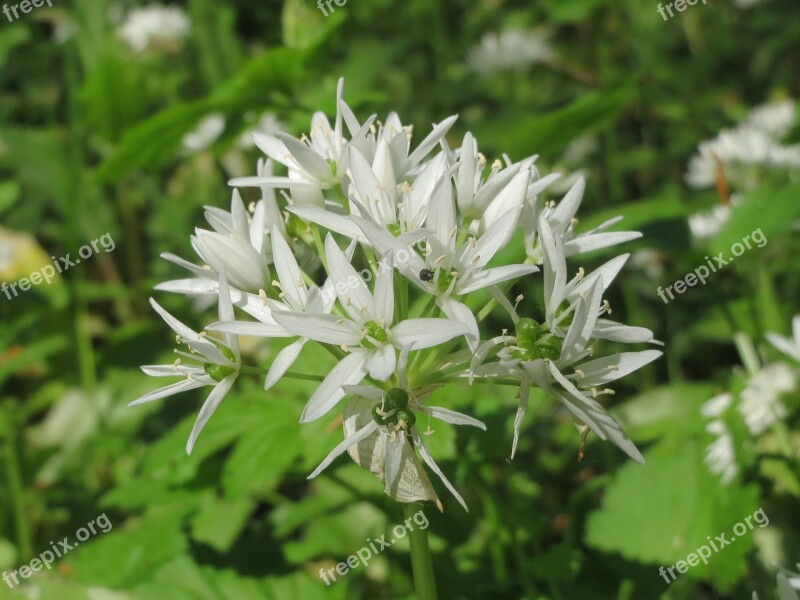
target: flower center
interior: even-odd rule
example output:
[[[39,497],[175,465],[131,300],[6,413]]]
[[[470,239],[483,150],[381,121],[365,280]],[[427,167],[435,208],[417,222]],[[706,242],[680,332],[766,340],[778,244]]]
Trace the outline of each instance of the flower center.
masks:
[[[402,232],[400,224],[396,223],[391,223],[387,225],[387,229],[394,237],[398,237],[400,236]]]
[[[386,331],[377,323],[374,321],[367,321],[364,325],[365,329],[362,336],[361,343],[362,346],[369,349],[373,349],[377,346],[367,337],[370,337],[381,343],[385,343],[388,338]]]
[[[408,409],[408,395],[406,391],[400,388],[392,388],[387,393],[383,406],[379,405],[375,405],[372,410],[373,419],[380,425],[388,426],[391,425],[400,425],[403,429],[408,430],[416,423],[416,416],[412,411]]]
[[[456,271],[441,269],[439,269],[438,273],[438,277],[437,288],[439,292],[444,293],[448,290],[452,282],[456,275]]]
[[[549,335],[549,328],[544,324],[538,324],[535,320],[528,318],[521,318],[516,325],[517,346],[522,350],[515,351],[515,357],[521,360],[549,359],[554,360],[560,356],[563,341],[555,335]]]

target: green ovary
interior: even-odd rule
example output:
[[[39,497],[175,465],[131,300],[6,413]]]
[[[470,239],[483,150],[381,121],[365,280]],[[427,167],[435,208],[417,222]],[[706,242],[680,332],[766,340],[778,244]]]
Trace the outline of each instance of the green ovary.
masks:
[[[414,413],[408,409],[408,395],[406,391],[400,388],[393,388],[388,391],[382,408],[378,405],[374,406],[372,410],[373,419],[380,425],[393,426],[401,423],[404,429],[409,430],[416,422],[416,417]]]
[[[218,382],[222,381],[224,379],[229,375],[235,372],[236,368],[208,363],[204,365],[205,372],[213,379]]]
[[[368,339],[369,336],[381,343],[385,343],[388,339],[387,332],[374,321],[369,321],[364,324],[366,330],[365,335],[361,340],[361,346],[369,349],[373,349],[377,346]]]
[[[517,346],[522,349],[516,352],[517,358],[524,360],[547,359],[556,360],[560,355],[563,341],[555,335],[548,335],[549,331],[545,324],[538,324],[535,320],[528,318],[521,318],[516,325]]]
[[[441,268],[438,272],[437,288],[440,293],[445,293],[448,289],[455,276],[453,271],[448,271]]]

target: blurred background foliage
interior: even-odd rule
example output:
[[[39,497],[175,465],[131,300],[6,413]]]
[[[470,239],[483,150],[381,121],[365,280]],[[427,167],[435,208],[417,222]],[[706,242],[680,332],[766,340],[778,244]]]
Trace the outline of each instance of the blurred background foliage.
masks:
[[[0,25],[0,276],[9,283],[109,231],[116,242],[114,253],[102,253],[11,301],[0,295],[0,570],[15,569],[105,511],[115,525],[28,582],[26,597],[65,600],[146,600],[412,598],[408,551],[402,542],[328,588],[316,576],[403,520],[371,474],[344,460],[311,484],[305,477],[342,437],[336,419],[299,426],[298,415],[314,384],[286,380],[268,394],[250,379],[225,400],[189,458],[183,447],[201,399],[197,393],[130,410],[126,403],[154,386],[137,366],[171,361],[167,331],[146,304],[154,285],[177,272],[159,253],[192,254],[188,236],[201,221],[204,205],[227,206],[229,178],[254,173],[258,153],[246,135],[255,128],[307,131],[312,110],[333,114],[336,80],[346,77],[345,98],[359,115],[397,113],[420,132],[451,114],[460,114],[448,142],[457,147],[464,132],[473,131],[490,162],[506,151],[514,161],[538,152],[540,171],[588,176],[581,226],[589,227],[619,213],[645,237],[626,248],[635,255],[612,290],[611,304],[625,322],[650,327],[667,343],[664,359],[631,377],[613,400],[616,412],[648,459],[645,467],[628,462],[613,446],[592,441],[581,463],[574,426],[550,401],[536,394],[516,459],[508,462],[515,399],[508,388],[439,390],[435,403],[474,414],[490,427],[484,435],[441,426],[431,448],[472,509],[467,515],[450,501],[444,514],[428,514],[441,598],[663,599],[774,597],[775,563],[790,566],[800,558],[797,454],[780,454],[773,432],[756,439],[741,430],[735,438],[745,456],[738,476],[723,484],[702,460],[712,437],[699,407],[743,378],[734,335],[742,334],[766,363],[779,357],[763,340],[765,331],[787,333],[800,296],[798,179],[767,182],[747,192],[722,230],[704,241],[691,236],[688,217],[721,203],[717,189],[691,190],[684,182],[687,164],[700,142],[741,121],[754,105],[800,97],[800,14],[796,0],[697,4],[665,23],[652,1],[350,0],[326,18],[310,0],[189,0],[180,4],[189,28],[161,23],[167,34],[137,45],[124,26],[139,3],[123,0],[54,0],[54,4]],[[655,293],[759,226],[769,240],[666,306]],[[668,585],[657,573],[763,506],[770,522]],[[194,326],[214,321],[213,311],[159,294],[166,308]],[[784,432],[798,448],[798,393],[793,390]],[[253,343],[246,351],[266,362],[281,348]],[[516,287],[530,298],[540,297],[539,279]],[[599,251],[585,259],[587,272],[609,256]],[[303,360],[324,365],[329,358],[311,352]],[[496,36],[510,31],[510,55]],[[535,42],[514,45],[513,32]],[[0,598],[19,597],[0,584]]]

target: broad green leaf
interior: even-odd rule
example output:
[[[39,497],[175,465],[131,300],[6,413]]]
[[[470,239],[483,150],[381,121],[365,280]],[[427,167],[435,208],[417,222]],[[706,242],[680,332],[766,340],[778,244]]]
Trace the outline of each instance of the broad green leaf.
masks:
[[[753,546],[753,532],[749,529],[740,536],[733,534],[733,527],[758,510],[758,488],[753,485],[742,487],[732,485],[725,488],[703,463],[703,448],[696,440],[663,442],[645,453],[646,465],[628,463],[620,470],[608,486],[602,507],[589,516],[586,538],[587,544],[606,552],[618,552],[628,559],[642,563],[669,567],[684,559],[722,533],[729,540],[735,538],[734,542],[712,553],[707,564],[699,563],[681,577],[713,581],[720,589],[728,589],[745,573],[745,557]]]
[[[191,522],[192,528],[192,538],[199,542],[208,544],[220,552],[227,552],[241,532],[256,503],[248,497],[240,497],[232,499],[213,497],[208,498]]]

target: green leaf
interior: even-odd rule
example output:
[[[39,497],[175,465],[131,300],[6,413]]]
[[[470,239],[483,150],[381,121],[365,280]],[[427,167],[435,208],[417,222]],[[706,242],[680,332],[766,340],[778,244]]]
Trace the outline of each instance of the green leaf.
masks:
[[[553,157],[562,151],[570,141],[581,136],[601,129],[616,118],[634,97],[634,88],[627,86],[611,91],[600,91],[584,94],[572,103],[545,114],[533,115],[526,113],[498,117],[475,126],[475,136],[481,141],[482,147],[501,149],[512,157],[528,155],[534,152]]]
[[[109,531],[90,538],[79,547],[65,557],[65,561],[69,562],[78,581],[113,587],[129,587],[150,576],[153,570],[162,564],[185,552],[187,545],[182,530],[182,508],[175,509],[154,514],[140,521],[127,524],[117,524]]]
[[[244,527],[255,505],[254,501],[246,496],[233,499],[209,497],[200,510],[191,521],[193,539],[199,542],[208,544],[218,551],[223,553],[229,550]]]
[[[711,580],[722,590],[730,588],[746,571],[745,557],[753,546],[753,532],[749,529],[740,537],[732,533],[733,526],[754,514],[758,506],[758,488],[753,485],[744,487],[724,486],[711,474],[703,463],[703,447],[695,440],[682,440],[662,443],[645,453],[646,465],[629,463],[621,469],[608,487],[601,508],[590,515],[587,528],[586,543],[605,552],[618,552],[629,560],[670,567],[708,543],[707,538],[723,534],[730,540],[736,537],[733,543],[711,554],[707,565],[700,563],[691,567],[683,577]]]
[[[262,401],[254,405],[251,413],[248,417],[249,428],[237,444],[225,466],[223,476],[223,485],[229,495],[234,496],[241,494],[270,491],[276,487],[301,453],[299,426],[296,416],[291,412],[286,404]]]

